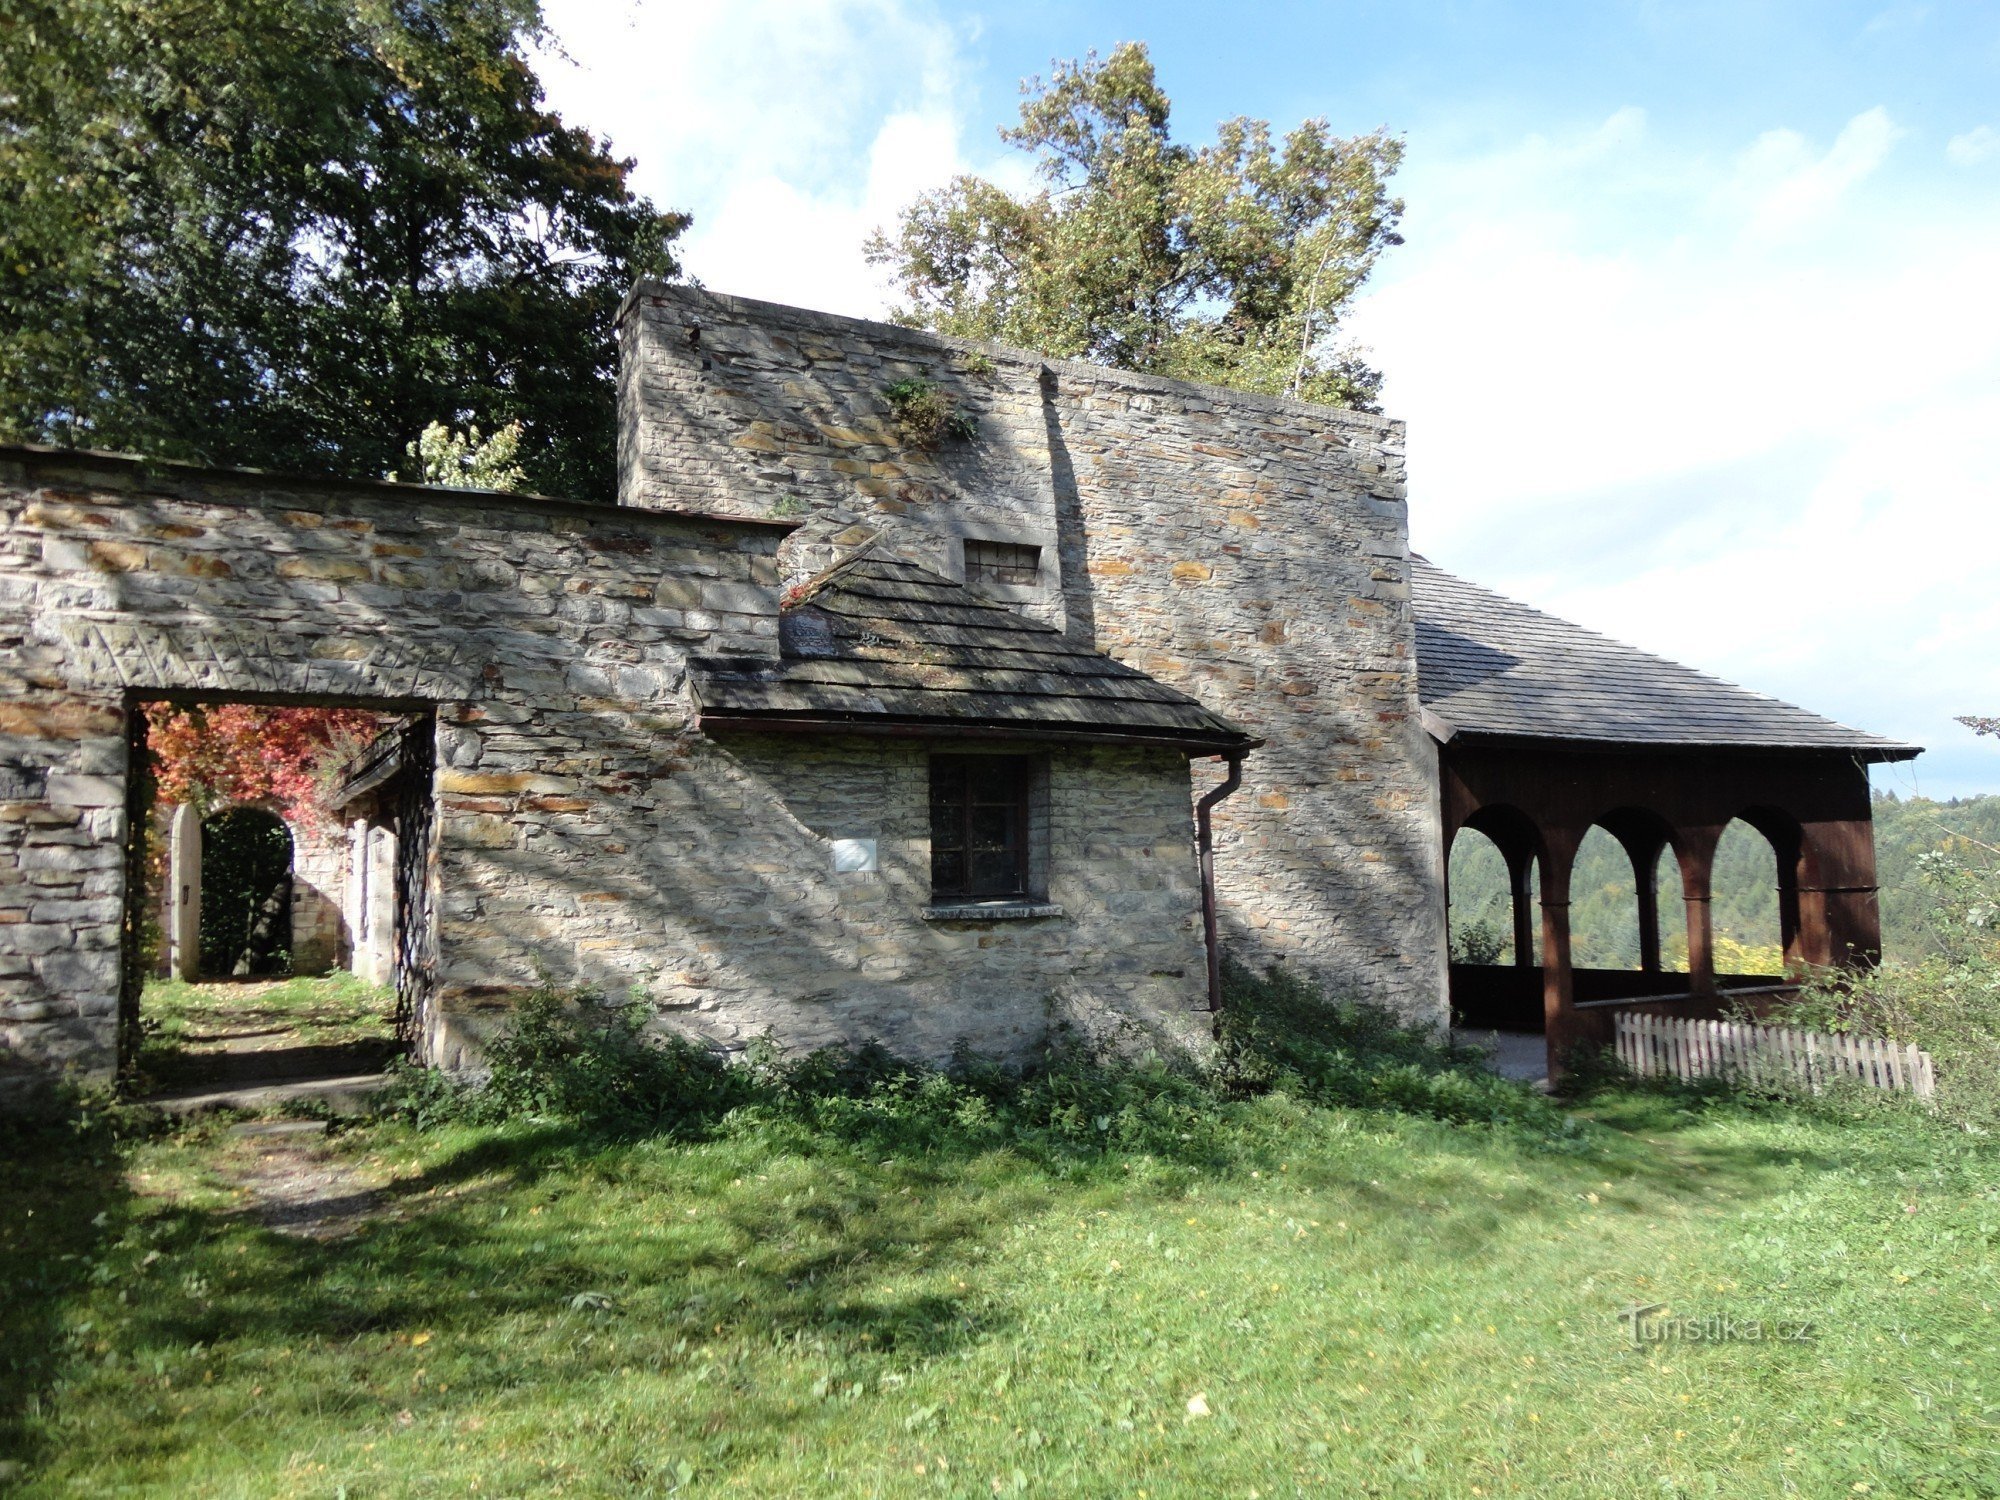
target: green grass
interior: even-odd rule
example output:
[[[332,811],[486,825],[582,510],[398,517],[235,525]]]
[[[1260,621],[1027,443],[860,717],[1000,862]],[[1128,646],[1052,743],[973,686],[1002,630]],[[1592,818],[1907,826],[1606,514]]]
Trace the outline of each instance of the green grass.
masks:
[[[546,995],[524,1005],[482,1095],[412,1077],[392,1115],[321,1138],[238,1134],[223,1121],[171,1135],[100,1117],[0,1147],[0,1444],[29,1494],[467,1494],[1631,1496],[1635,1494],[1981,1496],[2000,1494],[2000,1160],[1992,1143],[1887,1101],[1783,1104],[1607,1087],[1564,1109],[1362,1011],[1325,1004],[1291,979],[1234,976],[1222,1047],[1206,1073],[1055,1052],[1030,1076],[916,1069],[869,1050],[724,1070],[696,1048],[645,1044],[637,1018]],[[1634,1345],[1617,1313],[1637,1303],[1689,1320],[1813,1324],[1807,1340]],[[343,1218],[324,1241],[277,1234],[260,1211],[306,1180]]]
[[[378,1045],[393,1041],[394,995],[343,970],[322,976],[267,980],[192,983],[176,980],[149,980],[143,990],[140,1008],[143,1037],[139,1062],[140,1074],[156,1083],[191,1082],[212,1074],[215,1060],[231,1052],[282,1048]]]
[[[2000,1171],[1994,1145],[1892,1110],[1859,1115],[1682,1095],[1608,1092],[1562,1116],[1525,1106],[1517,1124],[1468,1124],[1270,1094],[1218,1104],[1181,1130],[1138,1132],[1102,1116],[1070,1133],[1000,1128],[962,1091],[928,1115],[879,1093],[806,1108],[742,1108],[694,1140],[614,1138],[546,1120],[430,1129],[380,1121],[330,1137],[322,1149],[382,1196],[358,1234],[319,1244],[265,1229],[237,1187],[249,1146],[221,1125],[121,1142],[104,1129],[50,1135],[1,1151],[0,1454],[18,1455],[26,1494],[387,1495],[1563,1495],[2000,1495]],[[1632,1347],[1615,1314],[1633,1303],[1666,1303],[1677,1316],[1812,1320],[1812,1341]]]

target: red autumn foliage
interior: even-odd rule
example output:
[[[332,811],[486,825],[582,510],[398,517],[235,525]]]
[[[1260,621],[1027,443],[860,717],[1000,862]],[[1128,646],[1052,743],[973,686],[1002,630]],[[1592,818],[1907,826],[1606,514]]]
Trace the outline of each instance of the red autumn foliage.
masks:
[[[364,710],[227,704],[182,706],[156,703],[147,707],[148,744],[153,758],[157,795],[163,802],[192,804],[202,811],[235,804],[267,804],[290,822],[317,825],[326,814],[322,801],[325,776],[376,735],[383,720]]]

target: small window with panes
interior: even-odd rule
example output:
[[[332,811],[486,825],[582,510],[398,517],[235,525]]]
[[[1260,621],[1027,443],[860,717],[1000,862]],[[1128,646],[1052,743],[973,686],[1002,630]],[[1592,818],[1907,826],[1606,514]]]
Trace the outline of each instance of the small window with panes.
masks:
[[[1041,547],[1031,544],[966,538],[964,545],[965,577],[968,583],[1014,588],[1034,588],[1040,577]]]
[[[1031,898],[1032,862],[1031,858],[1033,757],[1004,755],[939,755],[930,758],[932,901],[940,904],[1018,901]]]

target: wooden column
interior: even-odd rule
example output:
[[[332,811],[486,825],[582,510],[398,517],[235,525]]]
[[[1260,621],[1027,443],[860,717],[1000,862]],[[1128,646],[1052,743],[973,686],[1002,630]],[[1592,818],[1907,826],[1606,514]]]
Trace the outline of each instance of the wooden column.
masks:
[[[1686,836],[1680,859],[1688,943],[1690,992],[1698,997],[1716,995],[1711,904],[1713,858],[1721,830],[1716,828],[1683,831]]]
[[[1658,974],[1662,967],[1660,928],[1656,876],[1662,844],[1657,841],[1627,846],[1635,877],[1641,968],[1645,973]]]
[[[1509,850],[1507,854],[1511,893],[1511,910],[1516,968],[1532,968],[1536,966],[1535,939],[1536,916],[1533,907],[1530,878],[1534,867],[1534,854],[1532,850]]]
[[[1541,872],[1544,1024],[1550,1079],[1561,1075],[1563,1057],[1575,1046],[1596,1044],[1609,1035],[1608,1015],[1576,1011],[1569,911],[1570,875],[1582,831],[1544,829],[1546,854]]]
[[[1809,824],[1803,834],[1794,899],[1796,936],[1787,946],[1787,958],[1796,956],[1808,964],[1869,967],[1880,962],[1880,919],[1871,817]]]

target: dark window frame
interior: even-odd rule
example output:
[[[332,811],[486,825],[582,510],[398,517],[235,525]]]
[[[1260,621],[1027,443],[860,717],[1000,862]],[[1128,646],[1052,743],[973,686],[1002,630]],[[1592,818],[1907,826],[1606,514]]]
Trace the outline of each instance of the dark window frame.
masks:
[[[1036,766],[1032,755],[937,754],[929,757],[932,901],[940,903],[1006,903],[1033,899],[1032,810]],[[978,834],[979,813],[1005,808],[1007,843],[998,845]],[[994,855],[1007,856],[1005,875],[997,880],[981,874],[982,863],[990,872]]]
[[[1004,588],[1036,588],[1041,581],[1044,549],[1040,543],[969,537],[962,541],[962,556],[966,581],[972,583]]]

